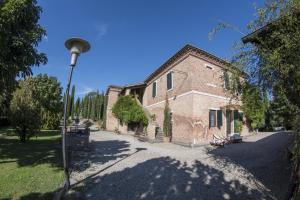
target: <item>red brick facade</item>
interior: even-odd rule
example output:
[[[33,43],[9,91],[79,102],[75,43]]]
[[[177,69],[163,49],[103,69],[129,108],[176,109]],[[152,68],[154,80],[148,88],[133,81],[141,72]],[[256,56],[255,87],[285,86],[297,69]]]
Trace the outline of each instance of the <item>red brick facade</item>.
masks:
[[[195,144],[212,139],[213,134],[226,136],[227,129],[229,124],[226,120],[226,109],[234,109],[229,105],[235,105],[235,109],[241,103],[238,101],[231,100],[229,95],[224,88],[224,77],[223,79],[224,70],[230,70],[229,65],[224,61],[204,51],[192,46],[187,45],[166,62],[145,80],[145,84],[143,89],[142,106],[146,109],[153,115],[154,113],[156,119],[155,123],[161,127],[163,127],[165,100],[167,95],[169,100],[169,104],[172,114],[172,138],[173,142],[189,144]],[[111,108],[113,104],[117,99],[117,95],[122,93],[126,89],[126,85],[123,89],[110,87],[107,93],[108,97],[107,122],[107,129],[110,130],[117,128],[116,120],[111,113]],[[209,110],[221,110],[222,114],[222,126],[218,127],[209,127]],[[172,89],[167,90],[167,74],[172,72]],[[153,126],[149,125],[147,134],[149,138],[155,138],[154,133]],[[154,82],[156,82],[156,96],[152,98],[152,87]],[[230,127],[232,133],[234,129],[233,120],[231,120]],[[245,125],[242,134],[244,134],[248,131]],[[233,115],[231,112],[231,119],[233,119]],[[127,128],[122,127],[125,132]]]

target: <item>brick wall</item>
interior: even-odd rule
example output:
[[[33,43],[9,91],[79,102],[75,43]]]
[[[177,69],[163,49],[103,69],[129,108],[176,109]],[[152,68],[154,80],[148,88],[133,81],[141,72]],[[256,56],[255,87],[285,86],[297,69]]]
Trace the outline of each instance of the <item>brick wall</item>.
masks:
[[[114,131],[117,129],[122,133],[126,133],[127,131],[127,126],[125,125],[122,126],[117,118],[115,118],[112,112],[112,108],[114,104],[115,104],[118,99],[119,95],[121,91],[121,89],[117,88],[109,88],[107,95],[108,95],[107,112],[106,129],[109,131]]]
[[[156,120],[160,127],[163,127],[164,114],[163,114],[166,96],[167,95],[169,99],[169,104],[173,115],[173,141],[188,144],[211,140],[213,134],[216,134],[226,136],[226,118],[225,109],[222,108],[222,125],[220,128],[216,127],[209,128],[209,109],[220,110],[220,108],[229,104],[229,96],[224,89],[223,68],[197,56],[196,55],[186,54],[170,67],[166,69],[150,82],[148,84],[145,90],[143,101],[143,104],[151,113],[156,115]],[[167,92],[167,73],[171,71],[173,74],[173,89]],[[157,96],[153,98],[152,95],[152,84],[155,80],[157,83]],[[244,134],[248,131],[244,126],[243,132]],[[233,120],[231,126],[233,132]],[[240,102],[234,102],[235,104]]]

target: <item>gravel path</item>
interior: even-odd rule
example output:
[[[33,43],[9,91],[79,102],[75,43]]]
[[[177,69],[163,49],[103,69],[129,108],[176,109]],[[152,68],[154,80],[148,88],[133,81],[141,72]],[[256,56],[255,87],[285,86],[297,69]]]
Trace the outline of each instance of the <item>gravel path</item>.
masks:
[[[91,150],[87,152],[75,152],[73,160],[72,184],[75,191],[80,191],[80,195],[75,193],[78,199],[132,200],[137,199],[192,199],[283,199],[291,169],[287,160],[285,151],[292,140],[292,135],[285,133],[264,133],[246,138],[244,143],[228,145],[224,148],[213,148],[209,146],[198,147],[193,149],[172,144],[152,144],[141,142],[130,136],[118,135],[112,133],[100,131],[91,133]],[[76,197],[71,195],[71,200]]]

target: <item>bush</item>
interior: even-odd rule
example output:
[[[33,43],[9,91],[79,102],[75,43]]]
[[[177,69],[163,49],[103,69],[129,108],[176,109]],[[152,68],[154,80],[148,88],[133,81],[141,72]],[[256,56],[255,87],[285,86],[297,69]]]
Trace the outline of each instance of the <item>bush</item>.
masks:
[[[60,114],[51,113],[51,112],[44,111],[43,113],[42,111],[42,128],[45,129],[50,130],[54,130],[59,129],[60,121],[61,117]]]
[[[241,134],[243,127],[243,122],[242,121],[236,120],[234,126],[234,132],[237,133]]]
[[[132,96],[128,95],[124,96],[120,96],[116,103],[114,105],[112,109],[112,111],[115,117],[119,119],[121,123],[127,123],[125,124],[132,123],[138,123],[144,126],[147,126],[148,124],[148,119],[145,114],[143,109],[142,108],[136,101]]]
[[[41,112],[38,103],[34,97],[33,99],[32,91],[29,89],[28,82],[22,81],[20,84],[21,87],[15,90],[10,106],[10,118],[12,125],[16,130],[17,134],[19,134],[20,139],[23,143],[24,142],[30,138],[34,133],[38,132],[41,126]]]

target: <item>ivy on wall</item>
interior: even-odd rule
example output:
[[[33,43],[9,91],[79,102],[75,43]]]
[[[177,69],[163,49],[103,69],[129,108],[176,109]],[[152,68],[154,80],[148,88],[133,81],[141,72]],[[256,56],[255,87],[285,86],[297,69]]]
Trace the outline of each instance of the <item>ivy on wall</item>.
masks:
[[[117,101],[114,105],[112,109],[112,112],[116,118],[120,120],[121,123],[127,123],[125,124],[132,123],[138,123],[144,126],[147,126],[148,124],[148,119],[142,108],[136,101],[133,96],[129,95],[125,95],[127,96],[120,96]]]

